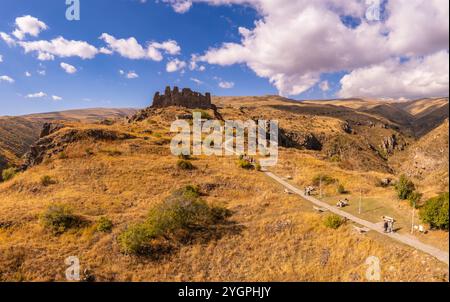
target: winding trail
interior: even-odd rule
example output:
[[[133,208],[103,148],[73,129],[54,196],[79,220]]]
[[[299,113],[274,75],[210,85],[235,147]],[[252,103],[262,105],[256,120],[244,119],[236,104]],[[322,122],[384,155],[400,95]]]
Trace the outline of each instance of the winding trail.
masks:
[[[305,195],[302,190],[290,184],[275,174],[264,169],[262,171],[268,176],[283,186],[291,192],[298,195],[308,201],[321,208],[327,209],[329,211],[345,218],[369,229],[377,232],[383,235],[421,251],[426,253],[449,265],[449,253],[429,245],[423,243],[416,239],[396,233],[384,233],[383,229],[379,225],[357,217],[344,211],[334,207],[313,197]]]

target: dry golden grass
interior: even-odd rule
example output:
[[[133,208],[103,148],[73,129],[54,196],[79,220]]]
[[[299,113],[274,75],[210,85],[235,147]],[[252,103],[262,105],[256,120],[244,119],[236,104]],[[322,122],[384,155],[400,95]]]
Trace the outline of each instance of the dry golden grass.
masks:
[[[70,128],[103,128],[132,134],[137,138],[110,142],[87,139],[69,145],[65,151],[67,159],[56,156],[0,185],[0,280],[65,281],[65,258],[72,255],[80,258],[82,270],[88,268],[98,281],[365,281],[366,259],[371,255],[381,259],[382,281],[448,281],[448,269],[446,265],[429,256],[375,234],[360,235],[355,233],[349,223],[334,231],[323,226],[323,216],[313,212],[310,204],[293,195],[284,194],[283,189],[260,172],[243,170],[237,166],[235,158],[198,156],[192,160],[196,170],[184,171],[176,168],[177,157],[170,155],[168,126],[179,110],[168,110],[140,123],[106,126],[71,123]],[[174,251],[156,259],[121,254],[117,241],[118,235],[130,225],[144,220],[151,206],[163,201],[172,191],[189,184],[200,185],[208,203],[225,207],[233,212],[227,225],[217,226],[211,236],[204,235],[187,244],[179,244]],[[292,175],[294,184],[305,185],[318,173],[330,174],[341,181],[352,194],[362,187],[375,196],[384,196],[386,189],[374,188],[371,181],[387,175],[375,172],[368,173],[344,170],[337,164],[322,160],[311,152],[281,149],[279,166],[274,170],[281,175]],[[42,226],[38,217],[49,205],[56,203],[66,204],[90,224],[56,236]],[[105,216],[113,221],[112,233],[97,232],[95,222]],[[43,175],[49,175],[57,183],[44,187],[40,181]],[[325,189],[326,196],[332,197],[336,190],[331,185]],[[239,114],[228,108],[230,115]]]

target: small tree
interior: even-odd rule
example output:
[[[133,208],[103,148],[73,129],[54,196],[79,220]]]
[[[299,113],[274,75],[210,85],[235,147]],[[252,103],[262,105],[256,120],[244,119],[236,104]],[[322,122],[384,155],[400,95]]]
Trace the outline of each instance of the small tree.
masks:
[[[438,195],[440,196],[429,199],[422,208],[420,212],[420,216],[423,222],[430,224],[431,228],[435,228],[440,229],[449,230],[449,192]]]
[[[398,198],[401,200],[405,200],[409,199],[410,195],[415,191],[415,186],[413,182],[409,179],[408,179],[406,175],[401,175],[399,180],[395,187],[397,194]]]

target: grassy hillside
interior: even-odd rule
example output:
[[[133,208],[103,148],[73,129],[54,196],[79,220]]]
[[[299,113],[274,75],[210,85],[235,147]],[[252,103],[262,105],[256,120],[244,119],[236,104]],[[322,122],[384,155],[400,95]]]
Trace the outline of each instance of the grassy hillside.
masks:
[[[201,156],[190,159],[194,169],[184,170],[177,165],[180,159],[170,154],[170,123],[180,114],[191,111],[178,108],[156,109],[148,119],[134,123],[118,122],[112,125],[66,122],[64,127],[39,142],[45,152],[41,162],[0,185],[0,280],[64,280],[65,257],[79,256],[84,278],[107,281],[365,281],[368,256],[380,257],[383,281],[448,281],[448,267],[429,256],[375,234],[359,235],[348,222],[336,230],[325,227],[323,222],[327,214],[314,213],[311,204],[285,192],[261,172],[239,168],[236,157],[213,157]],[[383,154],[379,146],[385,137],[398,136],[398,140],[412,145],[415,140],[395,127],[397,123],[371,112],[364,112],[338,105],[295,103],[276,97],[260,98],[218,98],[214,100],[225,119],[267,118],[279,120],[281,128],[299,143],[297,147],[280,147],[280,163],[272,171],[289,177],[297,186],[311,185],[321,175],[327,175],[333,180],[323,184],[323,200],[333,203],[343,196],[336,190],[339,183],[345,187],[353,209],[360,192],[364,192],[363,218],[377,220],[382,215],[395,215],[403,232],[408,233],[408,220],[410,207],[396,199],[392,187],[379,187],[380,180],[387,177],[396,178],[384,156],[392,157],[406,150],[395,149],[391,155]],[[225,208],[231,215],[222,221],[170,232],[150,240],[153,248],[149,254],[124,254],[120,239],[126,231],[148,220],[150,210],[170,199],[174,192],[189,185],[199,188],[201,198],[210,207]],[[70,209],[72,221],[63,232],[56,232],[43,221],[50,205],[63,205]],[[448,250],[448,232],[431,232],[419,239]],[[312,150],[304,140],[305,134],[312,134],[322,145],[322,150]],[[111,220],[112,225],[110,232],[99,228],[100,218]],[[135,233],[135,239],[143,234]]]

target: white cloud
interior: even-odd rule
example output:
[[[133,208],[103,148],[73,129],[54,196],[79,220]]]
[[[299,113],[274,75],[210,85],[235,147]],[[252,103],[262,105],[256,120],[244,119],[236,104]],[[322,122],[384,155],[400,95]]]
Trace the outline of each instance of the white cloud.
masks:
[[[137,40],[136,38],[132,37],[125,39],[117,39],[113,36],[106,33],[104,33],[99,37],[107,44],[107,48],[103,47],[100,50],[101,53],[110,54],[113,52],[115,52],[122,56],[126,58],[135,60],[140,59],[148,59],[159,62],[163,60],[163,56],[161,51],[171,55],[176,55],[180,53],[181,49],[177,42],[173,40],[168,40],[160,43],[158,42],[154,42],[148,43],[148,47],[143,47]]]
[[[223,81],[219,82],[218,86],[221,88],[226,89],[230,89],[234,87],[235,86],[234,82],[230,82]]]
[[[323,81],[319,84],[319,88],[324,92],[328,91],[330,89],[329,84],[329,82],[327,81]]]
[[[119,74],[124,75],[125,73],[125,71],[123,70],[119,70]]]
[[[44,70],[38,70],[37,73],[42,76],[45,76],[46,75],[46,71]]]
[[[43,98],[47,96],[47,94],[43,92],[37,92],[39,93],[35,93],[26,95],[26,98]]]
[[[183,69],[186,67],[187,63],[178,59],[174,59],[170,61],[169,61],[166,66],[166,71],[170,73],[178,71]]]
[[[198,85],[200,85],[204,84],[204,82],[196,78],[190,78],[190,80],[194,82]]]
[[[64,99],[63,98],[59,96],[53,95],[52,96],[52,100],[56,101],[60,101]]]
[[[51,55],[63,58],[70,57],[79,57],[83,59],[92,59],[99,52],[97,48],[84,41],[67,40],[63,37],[59,37],[50,41],[43,40],[28,42],[19,42],[19,45],[24,49],[25,53],[33,52],[37,52],[41,58],[49,58]]]
[[[62,62],[60,65],[60,66],[65,72],[69,74],[73,74],[77,72],[77,68],[72,65]]]
[[[3,57],[4,56],[0,55],[0,63],[4,62],[3,61]]]
[[[102,46],[99,50],[99,52],[103,54],[110,55],[114,52],[113,51],[107,48],[103,47]]]
[[[320,83],[321,74],[355,70],[381,64],[392,58],[407,57],[414,61],[423,56],[428,56],[442,50],[448,50],[449,40],[449,4],[447,0],[402,0],[388,1],[385,18],[379,22],[370,22],[365,19],[365,13],[367,9],[366,1],[354,0],[343,1],[333,0],[277,0],[171,0],[166,2],[175,8],[186,2],[195,3],[199,2],[214,5],[227,5],[232,4],[249,5],[256,9],[261,17],[250,30],[242,27],[238,29],[242,38],[240,43],[224,43],[219,47],[209,49],[195,61],[194,66],[200,61],[224,66],[236,64],[245,64],[260,77],[267,78],[278,90],[281,95],[297,95]],[[361,21],[359,26],[351,27],[342,22],[341,16],[351,16]],[[430,81],[429,89],[434,89]],[[431,74],[438,75],[439,71]]]
[[[192,1],[190,0],[163,0],[163,2],[168,3],[171,5],[175,12],[180,13],[186,13],[192,6]]]
[[[29,15],[25,16],[16,18],[15,22],[16,28],[13,33],[13,34],[17,39],[22,40],[24,39],[27,34],[34,37],[37,37],[41,31],[45,30],[48,28],[46,24],[36,18]]]
[[[2,75],[1,77],[0,75],[0,82],[14,83],[15,81],[14,79],[6,75]]]
[[[30,72],[26,71],[25,74],[26,77],[31,77],[32,76]]]
[[[447,51],[442,51],[435,54],[422,58],[415,58],[405,62],[395,59],[388,60],[383,63],[357,69],[342,78],[341,82],[342,88],[339,93],[339,97],[353,97],[357,96],[372,97],[403,98],[407,98],[411,99],[434,96],[448,96],[449,78],[449,55]]]
[[[16,45],[16,43],[14,39],[8,34],[4,32],[0,32],[0,37],[7,45],[11,47]]]
[[[139,78],[139,75],[136,73],[132,71],[131,71],[127,73],[126,78],[129,79],[134,79]]]
[[[50,61],[54,60],[54,55],[44,52],[38,52],[38,60],[43,61]]]
[[[156,42],[152,42],[150,45],[150,47],[152,47],[156,49],[164,50],[167,53],[171,55],[176,55],[180,54],[181,50],[181,48],[176,41],[172,40],[167,40],[167,41],[160,43]]]

